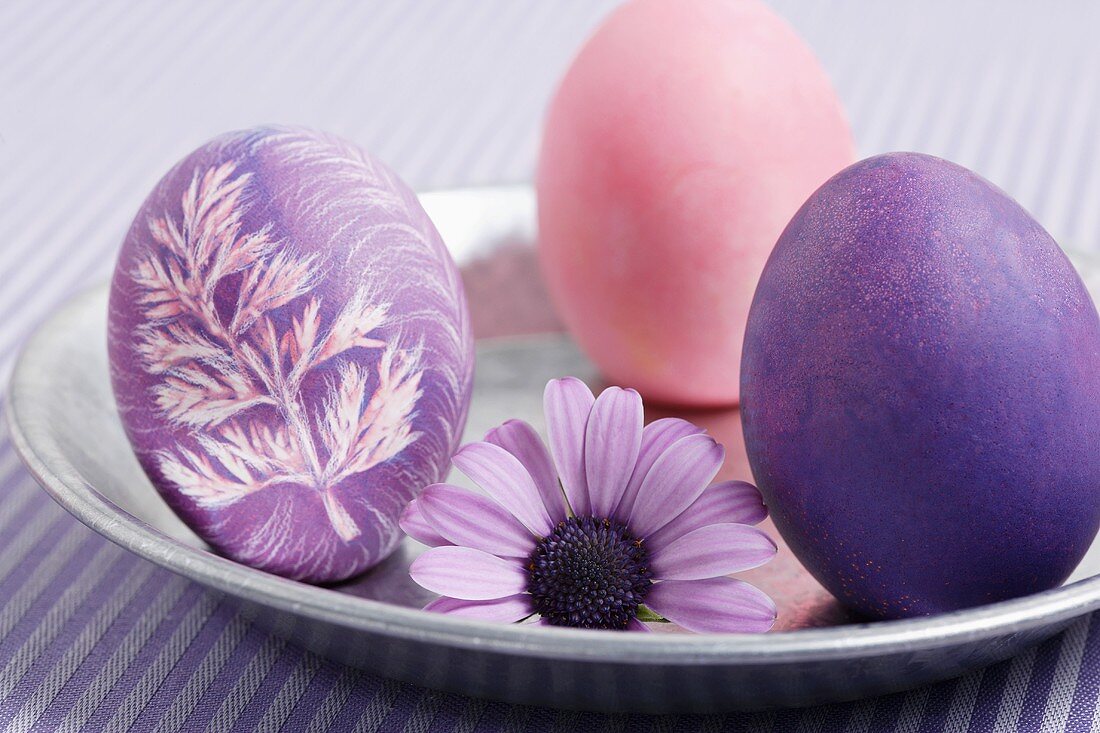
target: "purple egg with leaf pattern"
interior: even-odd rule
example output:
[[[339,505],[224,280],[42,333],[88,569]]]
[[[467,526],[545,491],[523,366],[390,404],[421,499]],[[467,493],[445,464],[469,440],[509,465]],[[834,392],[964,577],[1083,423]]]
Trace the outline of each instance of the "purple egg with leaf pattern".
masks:
[[[414,193],[384,166],[349,141],[300,128],[262,127],[222,135],[197,149],[168,172],[145,201],[128,232],[115,269],[109,305],[109,352],[113,387],[122,422],[141,465],[167,503],[200,537],[229,558],[282,576],[314,582],[339,581],[384,560],[402,537],[397,523],[404,506],[424,487],[443,478],[462,432],[470,400],[474,355],[466,304],[458,270]]]
[[[748,318],[741,373],[743,428],[752,470],[778,528],[805,566],[844,603],[870,616],[892,618],[940,613],[1039,592],[1063,583],[1090,547],[1100,522],[1100,320],[1082,280],[1051,236],[1008,195],[971,171],[939,158],[913,153],[894,153],[866,159],[838,173],[809,198],[784,230],[762,274]]]

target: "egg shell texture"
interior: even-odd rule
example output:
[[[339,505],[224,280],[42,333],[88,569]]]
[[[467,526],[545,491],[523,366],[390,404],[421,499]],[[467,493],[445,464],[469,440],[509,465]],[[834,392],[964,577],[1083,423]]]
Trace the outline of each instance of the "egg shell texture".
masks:
[[[206,143],[178,164],[158,183],[137,214],[121,249],[112,284],[109,319],[111,377],[121,418],[140,463],[165,500],[201,537],[230,558],[289,578],[333,582],[357,574],[388,556],[399,540],[398,515],[421,488],[443,478],[465,422],[472,380],[473,350],[461,280],[443,242],[412,191],[382,164],[343,139],[297,128],[264,127],[227,134]]]
[[[1001,190],[964,168],[931,156],[898,152],[864,160],[839,173],[813,194],[785,229],[763,273],[749,317],[742,366],[743,429],[753,472],[780,531],[807,568],[845,604],[874,617],[897,617],[937,613],[1034,593],[1060,584],[1076,566],[1097,532],[1100,511],[1100,322],[1088,292],[1060,248],[1033,218]]]
[[[562,81],[549,108],[537,175],[540,261],[553,299],[571,333],[612,382],[638,388],[648,400],[697,405],[736,403],[744,323],[759,274],[784,225],[813,189],[853,160],[853,145],[839,100],[813,53],[784,20],[756,0],[636,0],[617,8],[584,45]]]

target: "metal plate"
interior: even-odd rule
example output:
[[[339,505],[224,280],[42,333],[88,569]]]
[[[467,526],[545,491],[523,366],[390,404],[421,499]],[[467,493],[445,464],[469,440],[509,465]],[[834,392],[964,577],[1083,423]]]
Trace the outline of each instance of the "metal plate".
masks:
[[[1100,546],[1095,545],[1066,586],[1039,595],[934,617],[864,624],[849,615],[804,571],[785,546],[774,562],[742,576],[769,591],[781,606],[776,631],[765,635],[691,635],[662,624],[650,635],[487,624],[417,611],[430,597],[407,578],[407,565],[422,548],[410,539],[386,562],[353,582],[319,588],[266,574],[214,555],[163,503],[134,459],[116,413],[108,379],[105,338],[106,288],[101,287],[72,301],[43,326],[24,349],[10,385],[8,411],[15,447],[44,488],[65,508],[100,534],[153,562],[233,597],[261,624],[326,657],[395,678],[445,690],[515,702],[587,709],[649,712],[734,710],[831,702],[913,687],[1003,659],[1059,631],[1075,618],[1100,606]],[[479,346],[474,400],[466,438],[476,439],[507,417],[523,417],[542,429],[541,396],[546,380],[571,373],[599,386],[597,373],[565,336],[545,335],[483,341]],[[501,252],[527,251],[533,235],[533,200],[525,188],[446,192],[425,195],[425,204],[471,278]],[[723,478],[750,478],[736,411],[675,412],[707,427],[729,450]],[[470,289],[486,298],[505,290],[486,286]],[[649,409],[648,418],[674,413]],[[482,332],[508,332],[482,324]]]

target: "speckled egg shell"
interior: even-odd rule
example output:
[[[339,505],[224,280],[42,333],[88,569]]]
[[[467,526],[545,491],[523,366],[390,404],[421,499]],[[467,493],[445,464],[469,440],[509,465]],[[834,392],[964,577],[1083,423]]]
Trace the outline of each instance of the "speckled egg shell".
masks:
[[[442,240],[411,190],[383,165],[343,139],[302,129],[266,127],[225,134],[200,147],[167,173],[141,207],[124,242],[114,274],[109,311],[109,353],[114,391],[121,419],[141,465],[165,500],[210,545],[234,560],[284,576],[316,582],[343,580],[386,558],[399,541],[398,514],[421,488],[443,477],[464,425],[472,382],[473,350],[462,283]]]
[[[784,20],[759,0],[633,0],[617,8],[581,48],[550,104],[538,167],[539,255],[550,292],[569,331],[612,383],[638,388],[647,400],[702,406],[732,404],[738,399],[738,370],[745,323],[757,279],[784,225],[814,188],[854,160],[853,145],[840,102],[813,52]]]
[[[866,159],[839,173],[813,194],[786,227],[764,271],[749,315],[742,366],[743,426],[751,467],[780,531],[806,567],[845,604],[873,617],[899,617],[938,613],[1043,591],[1064,582],[1090,545],[1100,521],[1100,322],[1086,288],[1056,243],[1031,216],[1000,189],[958,165],[925,154],[895,153]]]

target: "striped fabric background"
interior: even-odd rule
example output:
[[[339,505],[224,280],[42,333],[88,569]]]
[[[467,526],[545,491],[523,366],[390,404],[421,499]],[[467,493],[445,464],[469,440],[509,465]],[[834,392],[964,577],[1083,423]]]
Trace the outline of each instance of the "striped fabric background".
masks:
[[[15,351],[29,331],[65,297],[108,276],[121,234],[147,190],[175,159],[217,132],[270,120],[318,126],[361,141],[419,187],[527,179],[533,171],[542,106],[574,49],[612,3],[589,0],[396,0],[361,2],[4,2],[0,13],[0,378],[6,381]],[[0,434],[0,729],[88,731],[155,730],[419,731],[586,730],[933,731],[1100,730],[1100,619],[1083,619],[1061,636],[1008,663],[914,692],[828,708],[706,718],[602,716],[509,706],[426,691],[331,665],[252,629],[216,596],[138,560],[89,532],[54,505],[18,465],[6,433]],[[1100,233],[1100,14],[1093,3],[802,2],[775,3],[815,47],[847,105],[861,154],[909,148],[934,153],[972,167],[1012,193],[1068,248],[1095,251]]]

